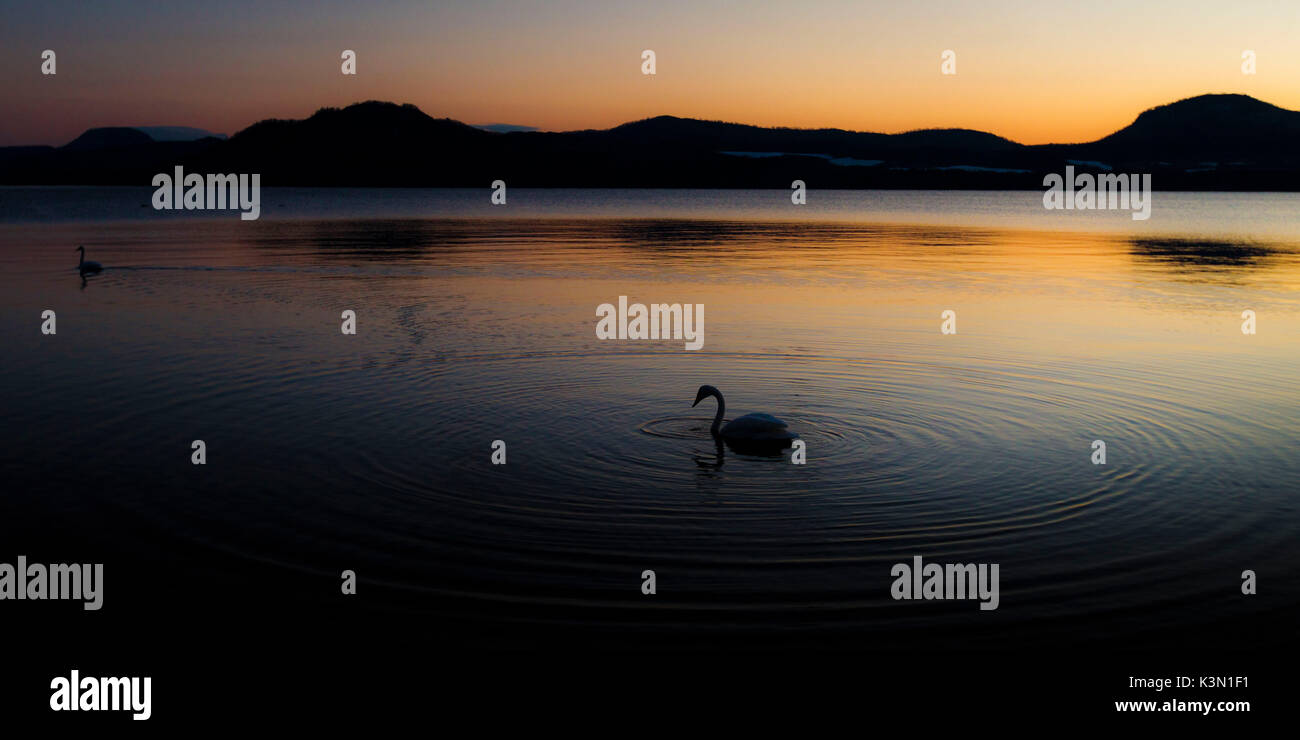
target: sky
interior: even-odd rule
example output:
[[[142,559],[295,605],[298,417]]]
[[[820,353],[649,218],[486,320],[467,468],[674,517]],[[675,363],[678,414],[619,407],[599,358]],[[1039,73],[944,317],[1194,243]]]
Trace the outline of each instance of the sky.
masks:
[[[64,144],[95,126],[177,125],[230,134],[264,118],[303,118],[322,107],[375,99],[414,104],[429,114],[474,124],[507,123],[557,130],[603,128],[661,114],[773,126],[824,127],[886,132],[936,127],[972,127],[1028,144],[1095,140],[1131,122],[1146,108],[1205,93],[1244,93],[1289,109],[1300,109],[1300,4],[1295,0],[1158,0],[1147,2],[1008,0],[872,2],[868,0],[468,0],[457,3],[372,0],[289,3],[276,0],[71,2],[5,0],[0,12],[0,145]],[[357,76],[340,74],[342,50],[357,52]],[[41,75],[42,51],[56,51],[57,74]],[[955,52],[956,75],[940,74],[943,51]],[[1256,52],[1256,75],[1242,74],[1242,51]],[[640,72],[645,48],[656,53],[656,75]]]

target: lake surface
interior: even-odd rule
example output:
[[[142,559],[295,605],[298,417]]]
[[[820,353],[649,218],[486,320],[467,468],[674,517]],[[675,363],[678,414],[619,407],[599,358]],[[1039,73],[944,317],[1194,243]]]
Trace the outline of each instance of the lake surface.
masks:
[[[619,646],[1026,647],[1068,644],[1263,647],[1290,639],[1300,596],[1300,200],[1295,194],[1156,193],[1151,220],[1135,223],[1126,212],[1045,212],[1039,193],[811,192],[803,209],[781,191],[511,191],[506,207],[488,206],[488,190],[263,190],[261,220],[241,222],[236,213],[153,213],[147,188],[0,188],[0,338],[5,344],[0,561],[105,562],[107,614],[181,613],[199,603],[213,613],[337,619],[359,614],[444,633],[448,642],[472,646]],[[999,563],[1000,605],[892,600],[890,567],[918,555],[934,563]],[[704,382],[726,394],[728,418],[755,410],[778,415],[807,443],[807,464],[719,449],[707,431],[714,404],[690,405]],[[704,349],[686,352],[681,341],[597,340],[596,306],[628,302],[704,304]],[[108,268],[83,286],[75,271],[77,244]],[[358,572],[359,595],[340,601],[339,572]],[[1240,593],[1244,569],[1259,574],[1259,595]],[[57,335],[41,335],[41,311],[57,312]],[[194,439],[207,443],[207,465],[189,463]],[[340,333],[342,311],[356,311],[357,334]],[[491,465],[492,441],[506,442],[507,464]],[[645,569],[658,575],[654,597],[639,590]],[[943,311],[956,311],[957,334],[940,332]],[[1091,464],[1093,440],[1106,442],[1106,465]],[[1256,312],[1257,334],[1242,334],[1242,311]]]

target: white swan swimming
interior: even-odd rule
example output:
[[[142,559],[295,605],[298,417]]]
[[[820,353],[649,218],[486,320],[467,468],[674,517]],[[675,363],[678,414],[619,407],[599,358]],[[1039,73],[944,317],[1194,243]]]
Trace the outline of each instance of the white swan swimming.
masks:
[[[78,268],[79,272],[83,275],[90,274],[95,274],[101,272],[103,268],[99,262],[85,260],[85,250],[84,246],[78,246],[75,251],[81,252]]]
[[[744,447],[781,449],[789,446],[798,435],[788,430],[787,423],[771,415],[762,413],[751,413],[732,420],[723,425],[722,421],[725,410],[725,402],[719,390],[711,385],[703,385],[699,388],[693,407],[709,396],[717,398],[717,411],[710,429],[711,434],[732,445]]]

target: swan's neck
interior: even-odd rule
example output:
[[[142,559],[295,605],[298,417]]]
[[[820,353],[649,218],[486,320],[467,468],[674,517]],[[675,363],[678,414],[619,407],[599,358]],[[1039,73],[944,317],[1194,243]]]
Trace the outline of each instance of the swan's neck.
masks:
[[[83,266],[84,262],[84,250],[79,250],[79,267]]]
[[[714,393],[717,403],[717,410],[711,426],[711,434],[715,436],[719,435],[720,428],[725,412],[725,401],[720,393]]]

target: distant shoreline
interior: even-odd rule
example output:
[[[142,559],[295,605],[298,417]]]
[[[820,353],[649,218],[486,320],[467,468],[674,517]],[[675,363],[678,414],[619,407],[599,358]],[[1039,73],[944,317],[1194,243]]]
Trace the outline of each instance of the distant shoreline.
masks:
[[[782,189],[801,179],[810,190],[1042,190],[1044,177],[1072,166],[1081,172],[1151,174],[1153,190],[1171,192],[1300,192],[1300,114],[1242,95],[1205,95],[1146,110],[1130,125],[1093,143],[1023,145],[995,135],[967,129],[933,129],[890,134],[824,129],[783,129],[661,116],[598,131],[498,133],[452,120],[432,118],[414,106],[374,101],[321,110],[305,120],[263,120],[226,139],[210,137],[187,141],[158,141],[136,128],[92,129],[64,147],[0,147],[0,185],[143,185],[179,165],[194,173],[258,173],[266,187],[486,187],[499,179],[512,188],[563,188]]]

